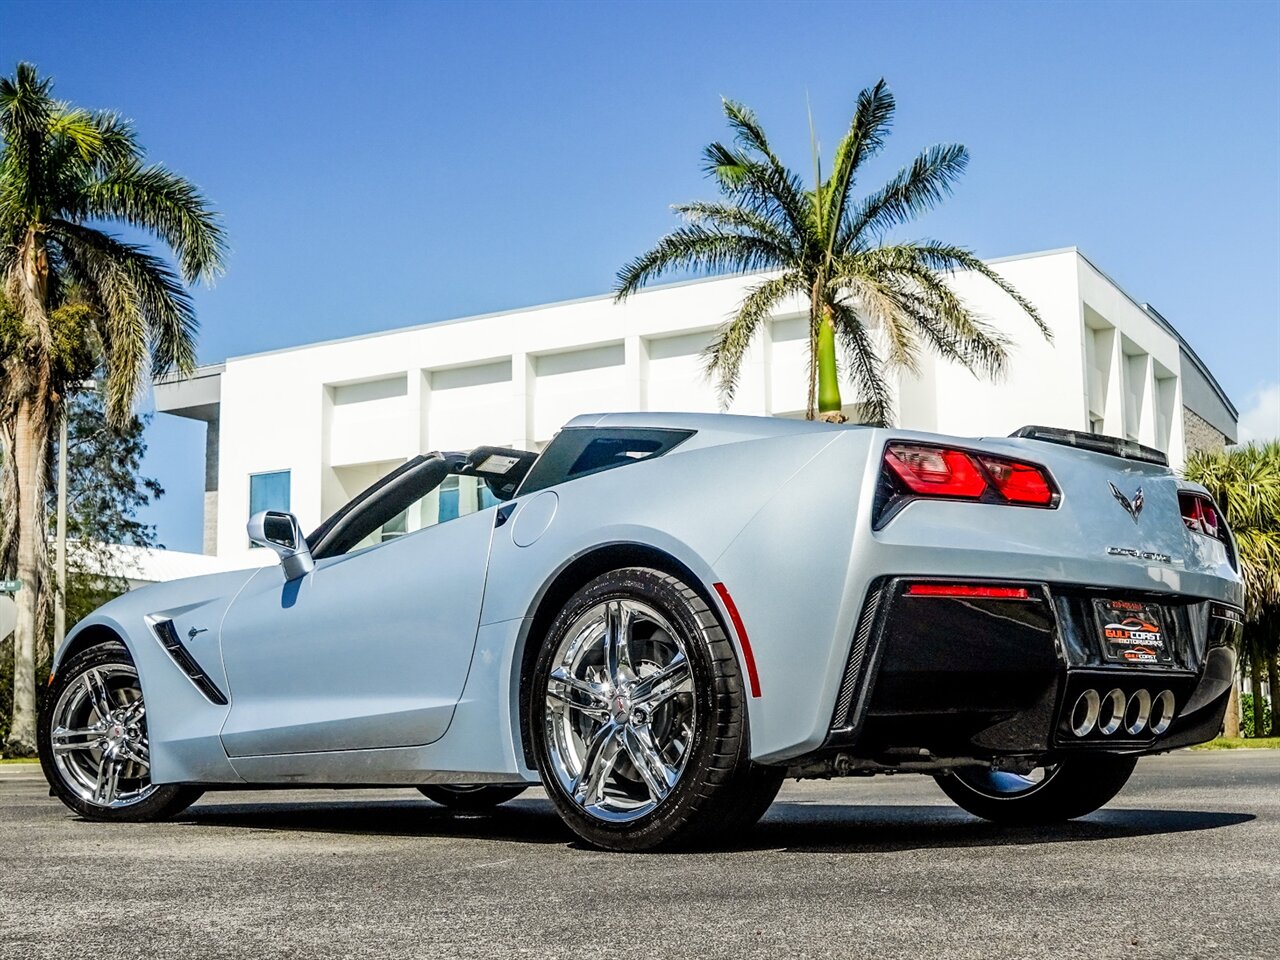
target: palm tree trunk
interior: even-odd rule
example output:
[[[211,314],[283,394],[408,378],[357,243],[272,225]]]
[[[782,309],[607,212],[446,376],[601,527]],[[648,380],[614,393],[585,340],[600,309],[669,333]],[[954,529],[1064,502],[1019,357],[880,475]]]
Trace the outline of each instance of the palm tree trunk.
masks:
[[[839,387],[836,357],[836,344],[834,319],[830,308],[824,305],[818,330],[817,345],[818,395],[818,409],[820,419],[831,422],[845,422],[846,418],[841,410],[843,406]]]
[[[1274,651],[1267,656],[1267,668],[1270,705],[1271,709],[1270,728],[1268,732],[1270,736],[1280,736],[1280,712],[1277,708],[1277,696],[1280,692],[1280,663]]]
[[[1266,731],[1264,717],[1264,701],[1262,693],[1262,669],[1261,658],[1255,655],[1251,657],[1250,669],[1251,689],[1252,693],[1253,737],[1259,737],[1264,736]]]
[[[1227,709],[1223,720],[1222,737],[1235,739],[1241,737],[1241,715],[1239,681],[1238,676],[1233,676],[1231,684]]]
[[[42,473],[47,442],[47,424],[28,397],[20,402],[16,416],[14,436],[14,462],[17,484],[17,530],[18,534],[17,573],[21,586],[16,595],[17,621],[14,637],[14,686],[13,715],[8,744],[9,752],[21,755],[35,754],[36,745],[36,712],[35,655],[40,624],[38,615],[44,542]]]
[[[818,345],[816,312],[811,308],[809,332],[809,353],[807,398],[806,405],[806,419],[813,421],[816,417],[817,368]]]

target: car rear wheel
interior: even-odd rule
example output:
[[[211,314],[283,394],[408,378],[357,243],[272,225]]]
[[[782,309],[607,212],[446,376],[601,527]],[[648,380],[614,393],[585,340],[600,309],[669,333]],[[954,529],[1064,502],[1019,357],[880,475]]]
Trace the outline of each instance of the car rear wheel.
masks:
[[[750,761],[745,692],[735,653],[719,620],[698,592],[677,578],[648,568],[624,568],[599,576],[573,596],[550,627],[534,671],[531,725],[539,764],[548,793],[568,825],[585,841],[608,850],[638,851],[708,841],[754,824],[777,794],[785,771],[754,764]]]
[[[1098,755],[1066,757],[1054,764],[1041,767],[1027,775],[987,770],[959,770],[937,778],[938,785],[958,805],[973,815],[995,822],[1017,824],[1041,824],[1066,821],[1092,813],[1113,799],[1127,782],[1136,765],[1137,757]]]
[[[419,786],[418,790],[429,799],[438,804],[454,810],[469,812],[476,812],[486,810],[513,799],[526,791],[527,787],[522,785],[451,785],[433,784]]]
[[[174,816],[197,800],[203,791],[177,785],[159,785],[151,782],[146,707],[137,671],[126,649],[119,642],[93,646],[72,657],[56,674],[39,724],[38,745],[42,768],[55,794],[71,809],[87,819],[110,821],[154,821]]]

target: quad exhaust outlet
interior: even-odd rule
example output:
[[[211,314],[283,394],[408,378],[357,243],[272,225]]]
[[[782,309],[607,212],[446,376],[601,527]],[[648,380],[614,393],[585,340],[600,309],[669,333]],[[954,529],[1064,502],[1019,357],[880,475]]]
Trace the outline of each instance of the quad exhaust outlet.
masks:
[[[1131,738],[1145,735],[1158,736],[1166,732],[1173,720],[1175,711],[1175,699],[1172,691],[1166,689],[1155,695],[1145,688],[1138,688],[1126,698],[1124,691],[1116,687],[1104,694],[1093,688],[1083,690],[1073,705],[1069,720],[1072,733],[1078,738],[1084,738],[1096,733],[1107,738],[1122,730]]]

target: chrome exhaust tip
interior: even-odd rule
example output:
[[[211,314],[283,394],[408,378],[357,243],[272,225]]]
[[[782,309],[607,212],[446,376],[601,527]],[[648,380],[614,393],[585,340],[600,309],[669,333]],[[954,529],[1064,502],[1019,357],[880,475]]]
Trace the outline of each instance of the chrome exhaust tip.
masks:
[[[1097,691],[1093,689],[1087,689],[1079,696],[1072,709],[1071,716],[1071,728],[1074,735],[1081,738],[1087,736],[1094,728],[1097,722],[1101,706],[1101,699]]]
[[[1157,695],[1153,703],[1150,720],[1150,732],[1155,735],[1161,735],[1169,728],[1175,715],[1175,699],[1172,691],[1166,689]]]
[[[1123,722],[1126,704],[1126,699],[1122,690],[1115,688],[1105,695],[1102,701],[1098,723],[1098,732],[1105,736],[1113,735],[1120,727]]]
[[[1124,714],[1124,726],[1126,733],[1132,736],[1140,735],[1146,727],[1151,713],[1152,703],[1152,697],[1148,690],[1140,688],[1131,695],[1126,706]]]

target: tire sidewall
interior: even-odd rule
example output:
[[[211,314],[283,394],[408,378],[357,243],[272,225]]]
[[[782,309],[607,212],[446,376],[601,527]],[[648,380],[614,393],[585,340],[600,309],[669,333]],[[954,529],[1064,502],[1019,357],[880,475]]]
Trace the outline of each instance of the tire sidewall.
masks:
[[[560,813],[575,832],[597,844],[619,850],[645,850],[665,844],[692,816],[703,792],[699,790],[723,735],[723,728],[742,711],[741,684],[724,681],[737,678],[736,660],[717,664],[712,655],[710,631],[690,606],[682,591],[689,589],[673,578],[648,568],[626,568],[604,573],[574,594],[549,627],[536,661],[530,704],[530,727],[545,789]],[[585,812],[561,786],[550,759],[545,728],[546,693],[549,675],[556,663],[556,654],[570,626],[588,609],[610,599],[638,599],[654,607],[680,633],[691,669],[695,699],[695,726],[690,754],[680,777],[670,794],[652,811],[636,819],[617,823],[598,819]]]

